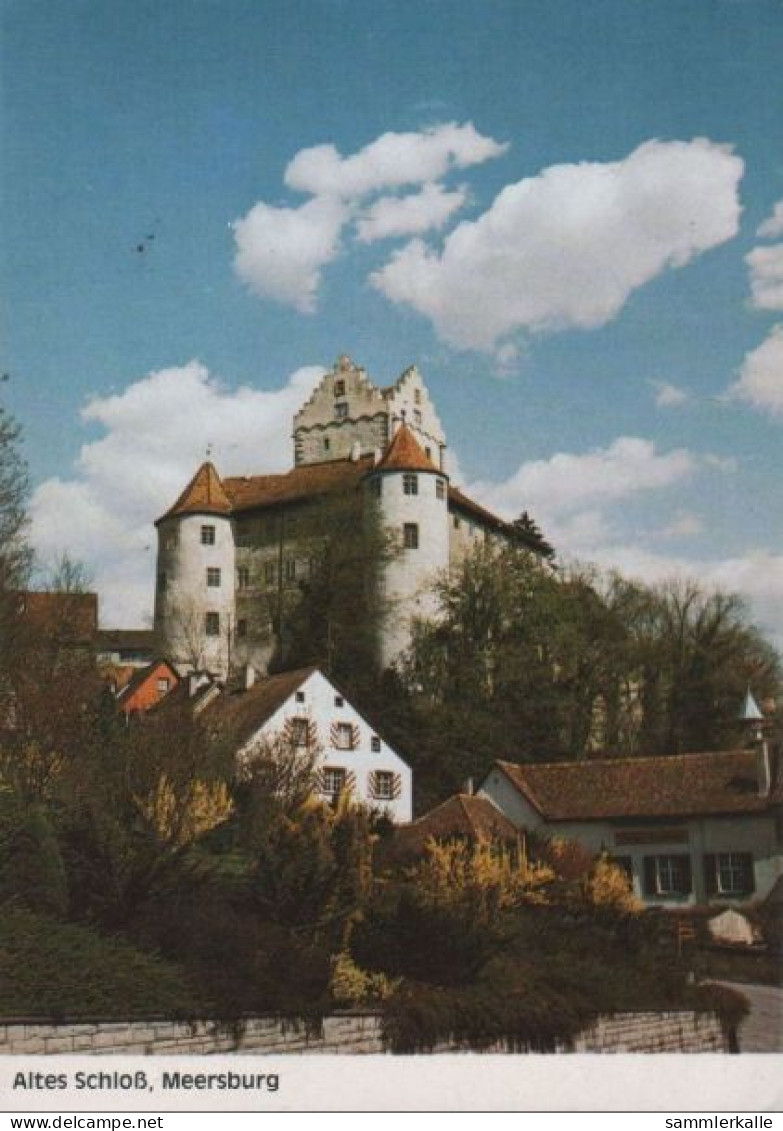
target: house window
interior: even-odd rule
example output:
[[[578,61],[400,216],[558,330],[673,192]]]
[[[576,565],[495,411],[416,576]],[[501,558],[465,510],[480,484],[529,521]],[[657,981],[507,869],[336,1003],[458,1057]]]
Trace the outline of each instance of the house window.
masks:
[[[348,415],[348,406],[347,402],[340,402],[335,404],[335,415],[336,419],[341,420],[347,419]]]
[[[158,574],[158,589],[161,593],[167,589],[167,575],[164,571]]]
[[[726,852],[705,855],[705,885],[708,893],[724,895],[747,895],[755,890],[753,859],[752,853]]]
[[[165,694],[168,692],[170,683],[169,678],[162,677],[157,680],[157,689],[160,694]]]
[[[307,718],[299,717],[295,717],[290,720],[290,734],[292,744],[296,747],[307,747],[309,743],[309,722]]]
[[[354,737],[353,726],[349,723],[338,723],[333,728],[333,744],[337,749],[346,750],[351,750],[354,746]]]
[[[418,524],[412,523],[405,523],[403,533],[403,541],[405,549],[417,549],[419,546],[419,529]]]
[[[237,620],[237,638],[245,638],[247,635],[248,624],[247,619],[241,618]]]
[[[336,379],[334,385],[334,395],[336,398],[345,396],[346,392],[346,387],[344,379]]]
[[[405,495],[418,495],[418,475],[407,473],[403,475],[403,490]]]
[[[237,583],[239,589],[247,589],[250,585],[250,571],[248,567],[243,566],[238,568],[237,573]]]
[[[436,498],[442,501],[445,497],[445,482],[441,479],[436,479]]]
[[[201,544],[206,545],[215,545],[215,525],[201,525]]]
[[[645,894],[662,896],[673,895],[688,895],[692,889],[690,856],[677,854],[644,857],[645,881]]]
[[[295,698],[296,702],[301,703],[305,703],[305,692],[300,690],[295,692]]]
[[[379,800],[390,801],[394,800],[395,786],[395,776],[393,772],[387,771],[376,771],[372,776],[372,792],[374,799]]]
[[[220,568],[214,567],[209,567],[206,572],[207,578],[207,587],[220,587],[221,583],[221,572]]]
[[[266,584],[274,584],[276,580],[276,562],[266,562],[264,568],[264,577]]]
[[[334,702],[336,707],[341,708],[344,706],[344,697],[336,694]]]
[[[205,627],[206,635],[211,636],[218,636],[220,633],[220,616],[218,612],[207,612],[205,618]]]
[[[344,790],[346,783],[346,771],[342,768],[325,767],[322,772],[322,790],[325,795],[335,798]]]
[[[374,753],[381,753],[381,741],[379,736],[373,735],[371,738],[371,751]]]

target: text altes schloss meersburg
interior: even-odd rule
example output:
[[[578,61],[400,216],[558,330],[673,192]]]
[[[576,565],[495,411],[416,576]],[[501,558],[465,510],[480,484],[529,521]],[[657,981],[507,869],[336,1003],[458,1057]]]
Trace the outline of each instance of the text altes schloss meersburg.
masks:
[[[183,1090],[208,1091],[217,1090],[278,1092],[281,1078],[278,1073],[243,1073],[229,1071],[204,1073],[188,1073],[177,1071],[162,1071],[153,1077],[150,1073],[140,1070],[131,1072],[81,1071],[69,1073],[19,1072],[14,1075],[13,1090],[42,1091],[65,1090],[71,1088],[77,1091],[155,1091],[157,1086],[164,1090]]]

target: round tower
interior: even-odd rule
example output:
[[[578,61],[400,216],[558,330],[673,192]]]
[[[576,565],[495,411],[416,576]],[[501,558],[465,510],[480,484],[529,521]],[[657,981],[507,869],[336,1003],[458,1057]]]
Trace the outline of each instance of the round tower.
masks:
[[[379,508],[383,525],[395,535],[395,552],[384,570],[384,593],[387,609],[380,645],[380,658],[384,667],[390,666],[409,645],[413,620],[434,618],[438,605],[431,588],[437,574],[447,569],[449,562],[448,477],[428,458],[409,427],[404,422],[396,432],[386,452],[366,478],[365,489]]]
[[[235,545],[231,517],[231,504],[216,469],[211,463],[204,463],[172,508],[157,522],[158,536],[155,624],[159,650],[184,670],[207,670],[223,679],[227,676],[231,666],[235,630]]]

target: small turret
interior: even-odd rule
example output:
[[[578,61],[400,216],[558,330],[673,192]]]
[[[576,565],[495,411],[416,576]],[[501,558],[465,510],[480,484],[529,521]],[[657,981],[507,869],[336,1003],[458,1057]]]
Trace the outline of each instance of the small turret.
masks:
[[[758,791],[760,797],[768,797],[770,793],[772,784],[772,776],[770,752],[766,734],[769,724],[760,710],[752,693],[749,686],[739,718],[749,746],[755,750],[756,760]]]

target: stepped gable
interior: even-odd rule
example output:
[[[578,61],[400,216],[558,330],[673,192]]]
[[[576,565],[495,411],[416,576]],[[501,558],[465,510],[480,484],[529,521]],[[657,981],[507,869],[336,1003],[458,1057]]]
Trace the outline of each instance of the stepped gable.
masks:
[[[384,455],[377,465],[375,470],[382,471],[415,471],[434,472],[441,475],[443,474],[428,457],[407,425],[402,424],[392,439]]]
[[[205,462],[198,470],[175,503],[158,521],[177,515],[190,514],[211,514],[228,515],[231,510],[231,503],[219,475],[211,462]]]
[[[331,492],[356,486],[364,475],[373,467],[373,455],[369,454],[355,460],[347,459],[300,465],[284,474],[272,475],[227,477],[224,486],[234,512],[301,501]]]
[[[769,798],[759,796],[755,752],[746,750],[735,751],[593,760],[575,762],[515,764],[502,761],[494,763],[547,821],[598,820],[613,818],[646,818],[764,812],[780,797],[781,785],[779,779]]]

